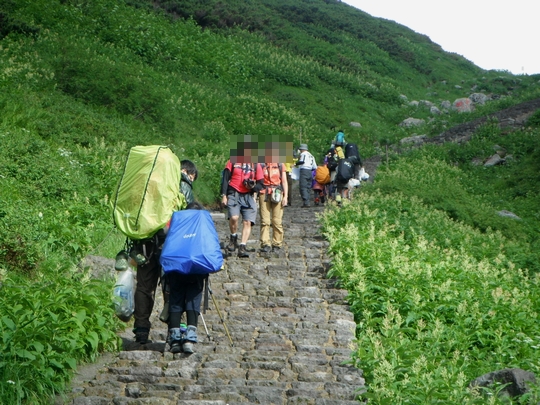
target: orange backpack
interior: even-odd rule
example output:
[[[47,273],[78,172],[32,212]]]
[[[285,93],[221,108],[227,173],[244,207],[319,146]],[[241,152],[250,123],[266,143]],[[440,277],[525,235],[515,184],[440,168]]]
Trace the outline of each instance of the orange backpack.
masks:
[[[314,178],[316,182],[322,185],[324,185],[330,183],[330,173],[328,168],[326,165],[322,165],[317,167]]]

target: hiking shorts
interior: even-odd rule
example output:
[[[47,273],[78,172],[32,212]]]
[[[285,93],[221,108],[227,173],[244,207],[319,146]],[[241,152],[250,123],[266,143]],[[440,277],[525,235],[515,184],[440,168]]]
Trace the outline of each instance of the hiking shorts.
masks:
[[[228,218],[241,215],[244,221],[250,221],[253,226],[256,222],[257,214],[257,208],[255,200],[251,193],[242,194],[235,191],[232,193],[227,195],[227,200]]]

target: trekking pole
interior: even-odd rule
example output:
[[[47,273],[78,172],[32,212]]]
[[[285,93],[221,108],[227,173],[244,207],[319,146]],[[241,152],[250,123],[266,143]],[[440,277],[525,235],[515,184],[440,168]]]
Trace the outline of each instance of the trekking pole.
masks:
[[[212,298],[212,300],[215,306],[221,321],[223,325],[230,342],[232,348],[234,345],[234,344],[230,335],[229,331],[225,322],[218,307],[212,291],[210,287],[209,288],[209,292]]]
[[[206,333],[208,340],[211,341],[211,337],[208,330],[206,323],[203,316],[201,315],[203,314],[199,314],[203,323]]]

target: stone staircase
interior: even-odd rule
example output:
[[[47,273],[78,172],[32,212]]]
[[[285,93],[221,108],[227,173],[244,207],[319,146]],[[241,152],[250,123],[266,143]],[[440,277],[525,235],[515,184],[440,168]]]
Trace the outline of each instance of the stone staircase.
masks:
[[[210,276],[211,294],[208,311],[203,315],[198,328],[199,343],[195,345],[196,353],[190,355],[169,353],[166,344],[166,325],[157,319],[163,303],[160,291],[157,295],[152,320],[151,343],[144,345],[134,343],[130,327],[123,332],[124,348],[118,355],[106,358],[89,372],[84,370],[75,378],[68,398],[58,398],[55,404],[90,405],[194,405],[273,404],[338,405],[357,404],[356,396],[365,389],[360,370],[348,364],[354,345],[355,322],[346,302],[346,291],[336,288],[335,281],[325,277],[330,264],[326,255],[327,243],[321,235],[315,215],[323,210],[319,206],[306,209],[294,206],[286,208],[284,216],[285,244],[283,252],[263,254],[258,252],[259,223],[254,227],[248,247],[256,249],[248,259],[227,256],[225,270]],[[214,212],[213,217],[220,237],[224,242],[228,237],[228,223],[224,214]]]

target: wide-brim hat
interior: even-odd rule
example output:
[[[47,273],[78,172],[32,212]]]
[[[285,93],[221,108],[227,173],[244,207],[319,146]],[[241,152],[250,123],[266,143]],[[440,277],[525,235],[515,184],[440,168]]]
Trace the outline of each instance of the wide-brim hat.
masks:
[[[308,148],[307,144],[301,144],[300,143],[299,150],[308,150]]]

